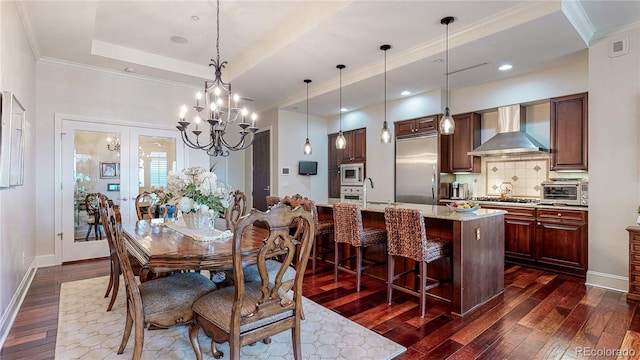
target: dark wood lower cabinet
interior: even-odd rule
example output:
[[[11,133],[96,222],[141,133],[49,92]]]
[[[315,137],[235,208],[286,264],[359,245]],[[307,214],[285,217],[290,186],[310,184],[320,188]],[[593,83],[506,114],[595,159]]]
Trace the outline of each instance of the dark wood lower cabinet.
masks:
[[[508,262],[576,276],[585,277],[587,269],[587,211],[561,209],[513,207],[482,205],[483,208],[501,209],[508,212],[505,216],[505,260]]]
[[[538,222],[536,240],[537,238],[538,252],[537,260],[541,262],[570,267],[578,269],[585,269],[586,261],[583,240],[585,238],[586,224],[568,224],[549,222]]]

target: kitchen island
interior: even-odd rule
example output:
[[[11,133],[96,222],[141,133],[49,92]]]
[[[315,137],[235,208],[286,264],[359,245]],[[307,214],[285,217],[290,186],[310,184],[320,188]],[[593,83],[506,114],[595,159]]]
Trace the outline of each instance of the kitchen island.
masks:
[[[452,314],[463,316],[497,295],[504,291],[504,217],[505,211],[501,210],[479,209],[470,213],[457,212],[445,206],[399,203],[369,202],[366,207],[361,207],[364,226],[385,229],[384,210],[387,206],[418,209],[424,213],[427,237],[444,239],[451,242],[453,247],[453,269],[447,264],[448,259],[441,259],[429,265],[429,273],[442,281],[452,277],[451,287],[442,286],[435,292],[437,296],[451,301]],[[332,205],[334,201],[317,204],[320,219],[333,218]],[[385,260],[387,255],[384,247],[373,247],[367,250],[366,256],[375,260]],[[415,261],[408,259],[396,260],[396,273],[415,267]],[[381,267],[373,267],[366,274],[386,280],[386,270]],[[408,277],[402,285],[411,288],[415,288],[415,278]]]

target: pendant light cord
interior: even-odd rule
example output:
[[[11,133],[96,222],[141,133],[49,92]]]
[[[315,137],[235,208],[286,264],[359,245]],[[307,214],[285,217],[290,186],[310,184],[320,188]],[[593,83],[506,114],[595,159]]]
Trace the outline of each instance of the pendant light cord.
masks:
[[[387,51],[385,48],[384,53],[384,103],[384,120],[386,124],[387,118]]]
[[[306,106],[307,118],[306,116],[307,124],[307,131],[306,129],[307,135],[307,139],[308,139],[309,121],[309,108],[308,104],[309,100],[309,80],[308,82],[305,80],[307,87],[306,102]]]
[[[220,8],[220,2],[221,1],[217,0],[217,10],[216,14],[217,28],[216,48],[217,56],[217,63],[220,64],[220,52],[219,48],[220,36],[220,26],[219,22],[220,22],[219,18]]]
[[[448,80],[449,74],[448,52],[449,50],[449,31],[448,27],[449,25],[447,22],[446,27],[446,82],[447,102],[446,107],[449,108],[449,78]]]
[[[341,128],[342,109],[342,68],[339,68],[340,72],[339,81],[339,102],[340,106],[339,111],[339,122],[340,132],[342,131]]]

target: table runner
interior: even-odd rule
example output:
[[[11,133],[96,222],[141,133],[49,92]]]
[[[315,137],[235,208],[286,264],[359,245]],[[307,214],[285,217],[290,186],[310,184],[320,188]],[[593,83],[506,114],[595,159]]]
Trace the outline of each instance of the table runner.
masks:
[[[208,241],[221,242],[229,240],[233,236],[233,232],[229,230],[222,231],[217,229],[196,230],[187,227],[182,219],[175,221],[169,221],[163,224],[172,229],[192,238],[197,241],[201,241],[204,242]]]

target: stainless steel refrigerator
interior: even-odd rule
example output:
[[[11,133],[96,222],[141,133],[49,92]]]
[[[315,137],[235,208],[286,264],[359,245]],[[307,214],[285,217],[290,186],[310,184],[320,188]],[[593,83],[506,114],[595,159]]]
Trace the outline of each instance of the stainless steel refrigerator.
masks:
[[[404,139],[396,139],[395,172],[395,198],[397,202],[424,204],[437,204],[438,182],[438,144],[437,135]]]

